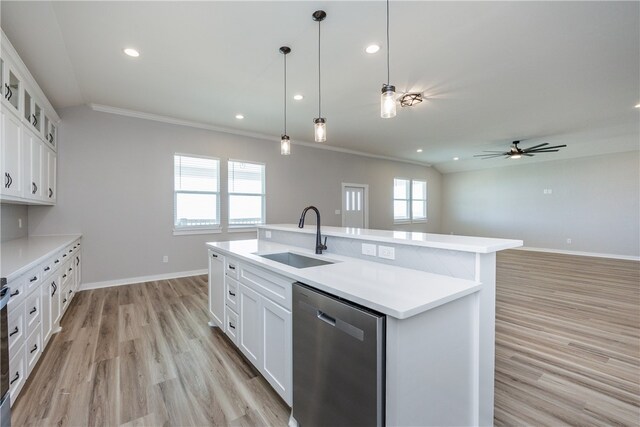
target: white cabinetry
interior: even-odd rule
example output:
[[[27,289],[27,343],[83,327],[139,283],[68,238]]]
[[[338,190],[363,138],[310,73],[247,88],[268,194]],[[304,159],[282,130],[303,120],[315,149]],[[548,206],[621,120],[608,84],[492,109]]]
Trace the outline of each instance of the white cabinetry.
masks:
[[[11,404],[14,403],[25,381],[36,365],[52,334],[58,332],[60,320],[81,282],[81,263],[80,240],[77,240],[61,250],[51,253],[44,262],[28,270],[16,278],[8,277],[8,285],[11,290],[8,306],[9,360]],[[61,280],[64,284],[64,296],[63,294]]]
[[[0,55],[0,70],[2,93],[2,107],[0,111],[0,150],[3,185],[0,191],[0,201],[30,204],[55,204],[56,200],[57,142],[57,126],[59,118],[11,44],[2,32]]]
[[[292,405],[292,345],[291,280],[239,261],[233,257],[225,256],[210,250],[209,271],[209,304],[212,317],[212,326],[217,325],[214,315],[219,310],[224,310],[224,323],[222,328],[229,338],[259,371],[287,404]],[[224,280],[224,290],[220,291],[220,280]],[[212,253],[217,253],[217,259],[211,257]]]
[[[217,326],[222,328],[225,317],[224,306],[225,308],[225,287],[224,283],[225,273],[225,257],[213,251],[209,251],[209,310],[213,324],[211,326]]]
[[[0,134],[1,138],[0,143],[0,153],[2,157],[1,162],[3,184],[0,190],[0,194],[6,196],[19,197],[22,195],[23,157],[23,145],[21,140],[22,132],[20,120],[15,116],[9,112],[5,112],[4,105],[0,113]]]

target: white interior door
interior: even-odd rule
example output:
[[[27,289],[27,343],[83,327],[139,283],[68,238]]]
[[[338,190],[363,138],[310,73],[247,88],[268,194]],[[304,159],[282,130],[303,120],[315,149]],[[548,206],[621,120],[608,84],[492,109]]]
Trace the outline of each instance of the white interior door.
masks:
[[[368,201],[366,200],[368,196],[367,185],[349,184],[343,184],[342,189],[342,210],[343,208],[342,223],[343,227],[366,228],[368,227],[368,216],[367,209]]]

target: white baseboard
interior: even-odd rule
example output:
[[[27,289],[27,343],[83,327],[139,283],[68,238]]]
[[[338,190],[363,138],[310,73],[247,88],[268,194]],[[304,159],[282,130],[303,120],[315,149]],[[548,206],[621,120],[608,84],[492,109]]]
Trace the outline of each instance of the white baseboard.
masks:
[[[578,251],[574,251],[557,249],[543,248],[526,247],[522,247],[514,248],[513,249],[519,250],[539,252],[556,253],[561,254],[581,256],[606,258],[637,261],[640,261],[640,257],[636,256],[621,255],[615,254],[598,253]]]
[[[84,290],[95,289],[140,283],[151,281],[163,280],[207,274],[209,270],[205,269],[197,270],[179,272],[169,273],[157,275],[128,278],[119,279],[107,281],[88,283],[84,283],[80,286],[80,290]]]

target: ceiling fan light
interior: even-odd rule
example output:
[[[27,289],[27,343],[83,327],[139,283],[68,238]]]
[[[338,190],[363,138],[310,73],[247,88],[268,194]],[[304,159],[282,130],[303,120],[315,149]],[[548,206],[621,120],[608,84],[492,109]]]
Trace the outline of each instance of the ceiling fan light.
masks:
[[[511,157],[509,158],[514,159],[520,159],[522,157],[521,154],[513,154],[509,156]]]
[[[290,139],[288,135],[282,135],[281,138],[281,155],[290,155],[291,153],[291,144]]]
[[[317,118],[315,119],[314,120],[314,126],[315,142],[326,142],[326,122],[325,118]]]
[[[387,84],[382,85],[381,98],[381,118],[392,118],[396,116],[396,107],[395,90],[395,86]]]

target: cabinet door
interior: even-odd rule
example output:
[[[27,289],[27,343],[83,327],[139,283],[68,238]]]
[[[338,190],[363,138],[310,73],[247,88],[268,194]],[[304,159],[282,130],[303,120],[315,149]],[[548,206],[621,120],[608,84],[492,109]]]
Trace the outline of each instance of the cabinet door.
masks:
[[[52,331],[56,329],[60,319],[61,313],[60,296],[62,292],[59,272],[52,276],[49,282],[49,293],[51,297],[50,307],[51,307],[51,323]]]
[[[262,297],[262,318],[263,352],[262,363],[259,369],[266,379],[284,400],[287,404],[292,405],[292,316],[291,312],[266,298]]]
[[[43,144],[43,159],[42,157],[43,164],[42,166],[43,200],[50,203],[55,203],[56,197],[56,178],[57,156],[50,148]]]
[[[224,257],[216,253],[209,251],[209,311],[214,325],[222,328],[224,320],[224,307],[225,293],[224,280]]]
[[[9,112],[0,112],[1,129],[0,152],[2,157],[1,161],[2,175],[2,186],[0,189],[0,194],[8,195],[18,197],[22,196],[23,157],[22,131],[22,127],[19,119]]]
[[[256,292],[240,283],[239,296],[239,330],[239,348],[248,359],[258,368],[261,366],[262,354],[262,326],[261,317],[262,297]]]
[[[21,104],[20,100],[22,88],[22,83],[16,72],[6,63],[4,64],[5,70],[5,80],[3,83],[3,100],[8,107],[18,115],[21,109]]]
[[[74,281],[73,288],[75,292],[80,287],[81,281],[82,256],[81,252],[79,251],[75,253],[74,260],[75,265],[74,270]]]
[[[42,334],[43,348],[45,347],[51,335],[52,328],[51,309],[52,292],[54,287],[51,284],[56,282],[51,276],[46,282],[41,285],[41,320]]]
[[[25,198],[33,200],[43,200],[44,195],[42,173],[43,144],[37,136],[30,130],[25,127],[22,130],[24,139],[23,143],[25,158],[25,178],[23,194]]]

